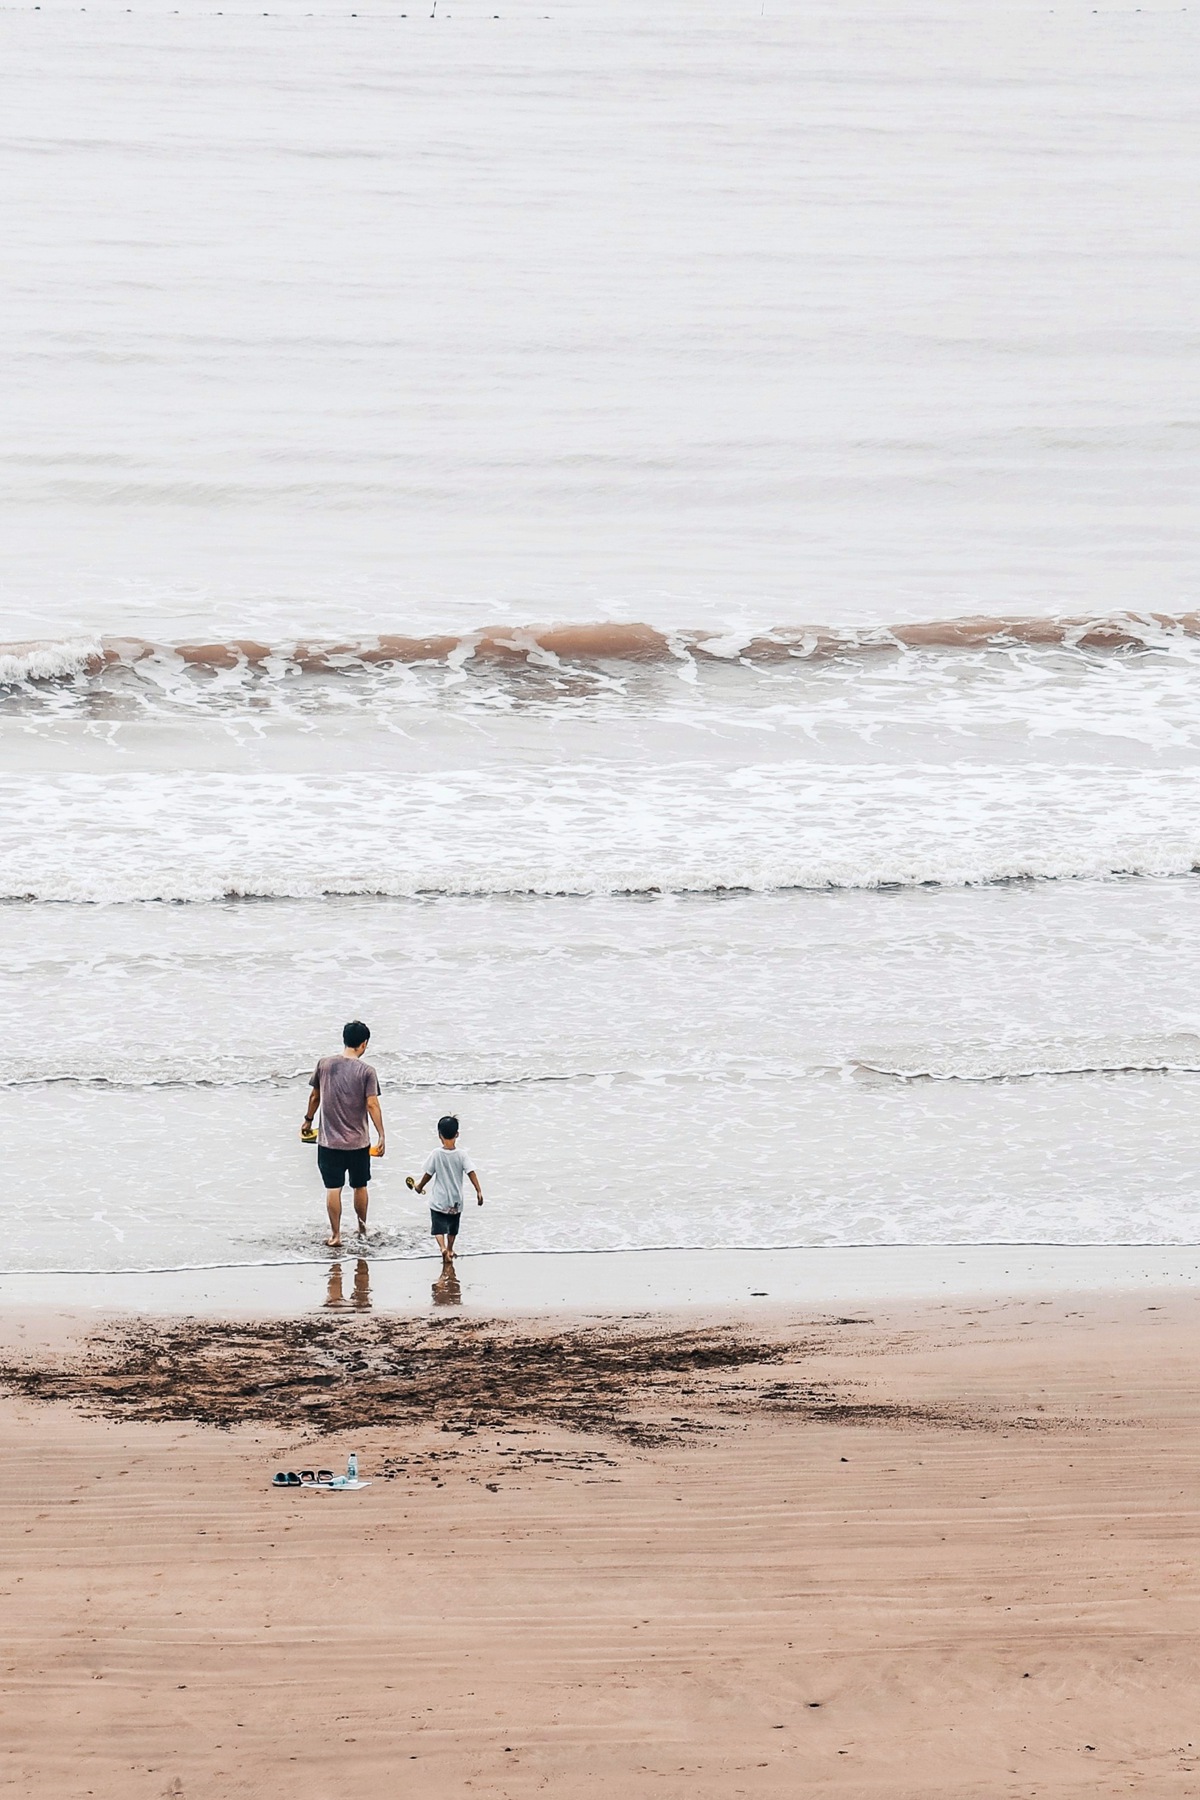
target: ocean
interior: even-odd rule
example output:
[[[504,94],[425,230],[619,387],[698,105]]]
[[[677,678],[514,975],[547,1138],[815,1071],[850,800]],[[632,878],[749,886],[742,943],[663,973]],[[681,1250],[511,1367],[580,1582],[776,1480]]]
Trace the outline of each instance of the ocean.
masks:
[[[1200,617],[1195,500],[1199,255],[1182,226],[1194,187],[1197,17],[1183,10],[935,6],[426,4],[412,11],[24,6],[1,13],[4,406],[0,410],[0,1087],[11,1271],[127,1270],[283,1263],[324,1256],[321,1185],[299,1131],[309,1072],[352,1015],[370,1023],[390,1140],[372,1186],[373,1256],[425,1255],[428,1219],[402,1182],[425,1161],[440,1112],[457,1109],[489,1201],[464,1224],[464,1248],[483,1252],[770,1246],[1199,1242]]]

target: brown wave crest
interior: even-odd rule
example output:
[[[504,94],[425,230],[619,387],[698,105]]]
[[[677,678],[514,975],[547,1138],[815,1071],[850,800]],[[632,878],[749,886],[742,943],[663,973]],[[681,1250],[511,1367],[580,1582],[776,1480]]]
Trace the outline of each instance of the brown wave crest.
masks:
[[[168,656],[189,665],[217,670],[278,666],[281,672],[334,672],[355,666],[457,661],[485,664],[631,662],[671,662],[699,655],[713,660],[767,663],[894,650],[1002,648],[1008,646],[1117,650],[1147,646],[1171,637],[1200,638],[1200,612],[1181,613],[1119,613],[1106,616],[975,616],[865,627],[782,626],[750,635],[699,629],[666,630],[638,622],[538,625],[520,629],[497,627],[458,634],[424,635],[384,634],[343,642],[302,639],[273,645],[253,638],[170,643],[143,638],[105,637],[86,643],[29,642],[0,644],[0,679],[46,679],[132,665],[147,658]]]

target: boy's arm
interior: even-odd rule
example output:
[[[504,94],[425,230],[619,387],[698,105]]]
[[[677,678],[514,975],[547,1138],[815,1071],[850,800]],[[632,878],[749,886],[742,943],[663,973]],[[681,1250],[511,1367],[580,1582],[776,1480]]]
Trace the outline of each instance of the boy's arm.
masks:
[[[367,1100],[367,1107],[370,1119],[374,1123],[378,1137],[377,1152],[381,1157],[385,1152],[385,1136],[381,1105],[377,1096],[369,1096]]]
[[[477,1196],[477,1203],[481,1206],[485,1203],[478,1177],[473,1169],[468,1171],[468,1177],[475,1189]]]
[[[414,1189],[415,1193],[419,1195],[423,1193],[425,1189],[432,1177],[431,1171],[427,1168],[422,1174]]]

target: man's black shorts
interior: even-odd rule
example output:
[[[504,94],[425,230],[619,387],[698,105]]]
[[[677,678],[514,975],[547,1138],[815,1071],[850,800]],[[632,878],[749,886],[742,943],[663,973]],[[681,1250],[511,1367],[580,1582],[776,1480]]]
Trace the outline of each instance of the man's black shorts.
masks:
[[[317,1152],[318,1169],[326,1189],[340,1189],[347,1180],[352,1188],[365,1188],[370,1180],[370,1148],[346,1149],[319,1146]]]

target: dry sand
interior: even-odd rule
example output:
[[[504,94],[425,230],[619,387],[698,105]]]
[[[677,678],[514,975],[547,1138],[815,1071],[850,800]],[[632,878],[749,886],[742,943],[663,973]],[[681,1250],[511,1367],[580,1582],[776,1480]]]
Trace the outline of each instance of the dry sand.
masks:
[[[643,1318],[570,1327],[341,1318],[225,1330],[164,1323],[120,1327],[82,1365],[46,1320],[9,1318],[11,1395],[1,1403],[4,1635],[0,1787],[40,1797],[161,1797],[479,1795],[847,1796],[1194,1795],[1199,1789],[1200,1297],[1142,1296],[944,1306],[845,1323],[794,1314],[720,1328]],[[339,1463],[353,1446],[374,1483],[358,1495],[271,1490],[273,1469]]]

